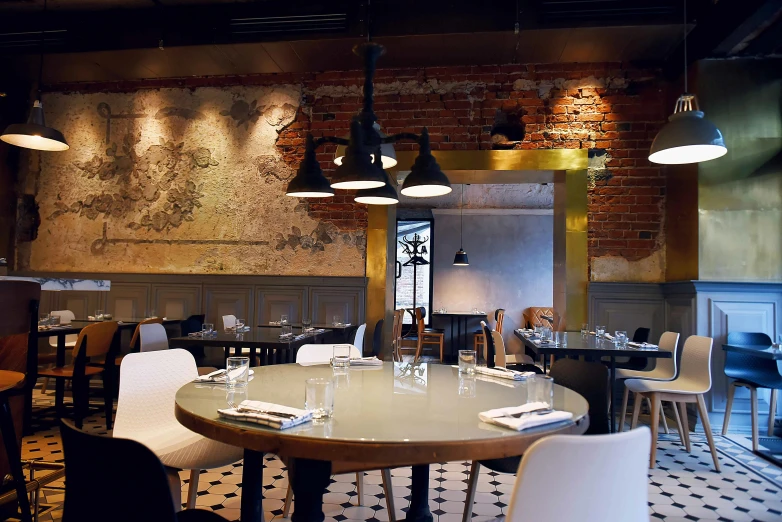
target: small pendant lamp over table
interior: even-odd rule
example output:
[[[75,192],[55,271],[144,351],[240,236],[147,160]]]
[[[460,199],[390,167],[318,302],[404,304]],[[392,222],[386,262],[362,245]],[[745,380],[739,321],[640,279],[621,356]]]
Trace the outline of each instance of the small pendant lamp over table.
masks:
[[[460,208],[460,248],[455,255],[453,265],[458,266],[469,266],[469,262],[468,257],[466,253],[463,248],[463,215],[464,193],[464,184],[462,184],[462,188]]]
[[[392,180],[387,173],[383,169],[383,161],[381,152],[378,149],[373,156],[373,163],[384,172],[386,180],[384,185],[377,188],[362,190],[358,191],[354,200],[355,202],[371,205],[393,205],[398,203],[398,196]]]

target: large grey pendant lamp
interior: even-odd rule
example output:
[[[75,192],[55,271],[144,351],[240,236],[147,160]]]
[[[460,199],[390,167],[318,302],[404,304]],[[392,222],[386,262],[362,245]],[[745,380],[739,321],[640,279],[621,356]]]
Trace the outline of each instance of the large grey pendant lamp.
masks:
[[[469,262],[468,257],[466,253],[463,248],[463,215],[464,193],[464,184],[462,184],[461,200],[460,207],[460,248],[455,255],[453,265],[458,266],[469,266]]]
[[[44,54],[44,38],[45,34],[44,27],[47,4],[45,0],[42,21],[40,44],[40,57],[38,81],[38,96],[33,105],[26,123],[9,125],[0,137],[1,141],[23,148],[45,151],[63,151],[68,150],[69,146],[61,132],[46,125],[43,106],[40,100],[40,92],[42,77]]]
[[[687,164],[703,162],[718,158],[728,153],[721,131],[711,122],[704,117],[704,113],[699,109],[695,95],[688,93],[687,32],[687,0],[684,0],[684,84],[685,92],[677,100],[674,112],[669,118],[669,122],[659,131],[652,144],[649,157],[650,162],[661,164]]]

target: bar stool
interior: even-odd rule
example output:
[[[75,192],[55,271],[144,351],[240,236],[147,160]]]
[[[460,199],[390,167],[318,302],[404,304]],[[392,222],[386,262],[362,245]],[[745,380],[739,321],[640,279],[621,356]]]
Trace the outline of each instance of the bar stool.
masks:
[[[483,331],[483,328],[474,331],[474,350],[479,353],[479,348],[485,350],[485,342],[486,337]],[[505,313],[505,309],[497,309],[494,314],[495,322],[495,326],[494,330],[500,334],[502,334],[503,321]]]
[[[25,522],[31,522],[31,514],[29,500],[27,496],[26,483],[21,463],[21,458],[9,402],[9,396],[17,393],[21,393],[25,382],[25,375],[19,372],[0,370],[0,428],[9,464],[14,481],[22,519]]]

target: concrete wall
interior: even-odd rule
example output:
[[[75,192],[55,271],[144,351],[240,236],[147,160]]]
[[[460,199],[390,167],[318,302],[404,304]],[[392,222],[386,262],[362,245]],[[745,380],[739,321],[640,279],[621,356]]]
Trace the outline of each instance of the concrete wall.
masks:
[[[468,213],[464,215],[464,247],[471,265],[467,267],[453,267],[453,258],[459,247],[459,214],[442,214],[435,209],[433,310],[443,307],[452,311],[471,310],[474,306],[491,314],[497,308],[505,308],[504,336],[507,349],[512,352],[522,352],[521,344],[513,335],[513,330],[521,326],[523,309],[532,306],[551,306],[553,297],[553,215],[527,215],[514,211],[486,215]]]

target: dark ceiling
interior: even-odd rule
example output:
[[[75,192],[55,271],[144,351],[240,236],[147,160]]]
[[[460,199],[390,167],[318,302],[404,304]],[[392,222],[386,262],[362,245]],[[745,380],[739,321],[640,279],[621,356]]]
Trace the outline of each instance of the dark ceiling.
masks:
[[[491,2],[399,0],[309,0],[287,2],[251,0],[49,0],[47,14],[42,16],[43,0],[0,0],[0,52],[7,77],[30,79],[36,77],[42,27],[47,58],[43,83],[213,75],[355,69],[359,65],[349,49],[370,35],[390,49],[380,62],[381,67],[472,64],[631,61],[666,63],[672,75],[681,69],[683,23],[682,0],[495,0]],[[768,55],[782,51],[782,0],[688,0],[689,57]]]

